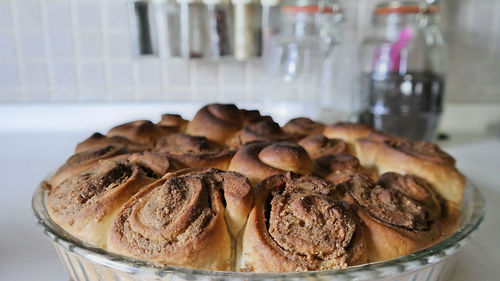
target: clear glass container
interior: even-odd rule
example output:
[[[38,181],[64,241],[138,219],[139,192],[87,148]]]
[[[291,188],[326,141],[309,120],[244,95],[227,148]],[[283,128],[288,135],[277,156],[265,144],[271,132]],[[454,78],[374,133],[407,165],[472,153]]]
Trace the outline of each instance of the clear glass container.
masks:
[[[329,45],[324,42],[318,22],[318,16],[324,12],[318,1],[310,0],[299,0],[295,1],[287,1],[281,8],[281,25],[279,33],[271,37],[268,50],[263,56],[264,65],[266,70],[264,88],[261,98],[265,111],[276,117],[279,122],[295,117],[307,115],[318,120],[320,114],[321,94],[320,87],[324,61]]]
[[[180,53],[183,58],[200,58],[206,55],[207,36],[206,31],[206,7],[202,4],[201,0],[176,0],[179,5],[180,29]]]
[[[180,10],[180,6],[173,0],[154,0],[155,19],[158,42],[158,55],[163,58],[178,57],[181,55],[179,41],[180,43],[180,18],[179,14]]]
[[[137,56],[152,55],[157,55],[158,52],[157,47],[156,33],[154,21],[154,6],[150,0],[131,0],[129,3],[130,25],[133,41],[132,43],[133,55]]]
[[[435,20],[440,10],[435,6],[426,7],[418,1],[390,1],[378,4],[373,13],[373,25],[362,42],[360,49],[361,74],[360,79],[360,94],[361,98],[360,111],[360,121],[388,133],[402,136],[417,140],[432,140],[437,127],[442,109],[445,80],[446,58],[444,41]]]
[[[260,1],[262,8],[261,37],[261,42],[262,44],[261,49],[262,53],[268,52],[270,40],[273,36],[279,33],[281,13],[280,14],[281,6],[280,8],[281,0],[262,0]]]
[[[143,281],[216,280],[239,280],[243,281],[264,280],[290,280],[294,281],[329,280],[339,281],[356,280],[413,281],[436,281],[446,280],[455,264],[457,252],[470,240],[477,231],[484,218],[485,212],[485,202],[478,189],[471,184],[467,183],[461,209],[460,225],[458,230],[449,237],[430,247],[411,254],[387,261],[354,266],[341,270],[334,270],[293,273],[272,273],[268,274],[254,273],[224,272],[191,269],[172,266],[159,267],[147,262],[110,253],[105,250],[91,246],[72,236],[52,221],[47,212],[46,201],[48,192],[43,183],[35,190],[32,200],[32,205],[36,222],[43,232],[52,242],[65,268],[72,280],[77,281],[111,281]]]
[[[357,55],[357,41],[356,34],[358,33],[356,28],[358,3],[353,1],[329,0],[324,4],[331,9],[332,13],[326,16],[321,17],[322,35],[326,44],[331,46],[328,50],[324,63],[323,73],[321,79],[322,105],[323,110],[321,120],[328,120],[329,123],[340,121],[351,120],[357,113],[354,107],[356,92],[355,84],[358,71]]]

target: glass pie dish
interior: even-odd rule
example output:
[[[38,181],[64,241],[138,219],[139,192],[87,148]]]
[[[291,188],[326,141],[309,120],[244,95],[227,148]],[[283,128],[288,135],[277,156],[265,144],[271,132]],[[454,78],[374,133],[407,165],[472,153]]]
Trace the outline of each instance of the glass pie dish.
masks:
[[[315,271],[296,273],[253,273],[225,272],[201,270],[171,266],[159,267],[151,263],[110,253],[103,249],[94,247],[72,236],[52,221],[47,212],[46,203],[48,192],[43,183],[36,189],[32,199],[32,206],[36,220],[42,231],[52,242],[65,268],[72,280],[79,281],[115,280],[140,281],[166,280],[170,281],[187,280],[303,280],[406,280],[446,280],[456,262],[457,253],[476,233],[485,216],[485,201],[477,188],[468,181],[462,205],[459,229],[449,237],[430,247],[411,254],[387,261],[359,265],[340,270]]]

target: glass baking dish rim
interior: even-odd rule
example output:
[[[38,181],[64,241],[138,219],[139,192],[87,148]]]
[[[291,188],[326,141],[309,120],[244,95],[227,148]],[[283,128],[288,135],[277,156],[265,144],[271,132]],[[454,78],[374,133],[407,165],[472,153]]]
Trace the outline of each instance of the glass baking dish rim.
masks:
[[[132,275],[149,276],[163,276],[174,273],[189,275],[234,278],[245,278],[256,280],[270,278],[300,278],[329,276],[357,278],[376,278],[387,277],[399,273],[416,271],[427,265],[437,263],[456,253],[461,248],[475,235],[484,219],[486,211],[486,207],[484,198],[476,186],[467,180],[465,193],[471,192],[468,204],[472,204],[472,212],[469,217],[460,228],[449,237],[432,246],[416,252],[390,260],[353,266],[343,269],[316,271],[280,273],[257,273],[213,271],[172,266],[161,267],[149,262],[115,254],[88,244],[72,236],[52,221],[48,214],[45,204],[48,192],[43,181],[35,191],[32,198],[32,207],[37,224],[48,238],[68,251],[77,254],[94,263],[110,268],[119,270]],[[463,197],[467,199],[468,195]]]

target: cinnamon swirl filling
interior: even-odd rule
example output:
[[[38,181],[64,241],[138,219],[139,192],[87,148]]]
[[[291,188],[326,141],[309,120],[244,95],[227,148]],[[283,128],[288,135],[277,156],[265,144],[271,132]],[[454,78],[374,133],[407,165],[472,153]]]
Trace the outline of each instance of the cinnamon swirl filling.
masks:
[[[236,173],[226,172],[214,169],[186,169],[168,175],[142,190],[123,207],[114,222],[108,238],[108,246],[111,251],[147,260],[163,265],[173,265],[214,270],[227,270],[230,265],[231,249],[232,242],[229,234],[234,231],[236,235],[243,225],[252,203],[251,188],[246,178]]]
[[[443,151],[435,144],[423,141],[412,141],[407,139],[399,138],[392,138],[394,139],[385,140],[384,143],[388,146],[394,149],[418,158],[433,162],[437,164],[448,166],[455,166],[455,159]]]
[[[232,157],[235,152],[215,143],[210,141],[206,138],[201,136],[193,136],[180,133],[170,135],[159,140],[156,146],[156,150],[167,155],[170,158],[185,167],[212,167],[226,170]]]
[[[261,190],[257,196],[256,205],[250,217],[243,239],[244,270],[260,272],[277,271],[297,271],[320,270],[339,268],[344,268],[350,265],[366,262],[366,246],[363,236],[361,223],[348,202],[336,200],[329,195],[334,188],[331,184],[321,179],[309,176],[303,176],[287,173],[288,174],[272,176],[260,183]]]

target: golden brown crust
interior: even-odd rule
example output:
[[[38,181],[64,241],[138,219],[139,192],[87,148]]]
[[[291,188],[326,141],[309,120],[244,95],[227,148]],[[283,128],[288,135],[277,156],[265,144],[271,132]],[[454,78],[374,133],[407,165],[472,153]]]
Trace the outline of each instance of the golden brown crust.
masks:
[[[331,138],[336,138],[341,139],[351,144],[353,144],[355,140],[359,138],[363,138],[375,132],[371,127],[359,123],[339,122],[334,124],[326,126],[323,133],[326,137]]]
[[[295,140],[299,140],[304,138],[310,135],[317,134],[322,134],[325,127],[324,123],[317,122],[305,117],[300,117],[292,119],[286,123],[283,127],[283,131],[292,136]]]
[[[122,146],[127,147],[130,152],[137,152],[146,150],[152,147],[146,144],[137,144],[124,137],[120,136],[114,136],[110,137],[103,135],[99,133],[95,133],[85,140],[79,143],[75,148],[75,154],[78,153],[90,150],[93,150],[106,147],[111,145],[116,146]]]
[[[413,141],[399,138],[383,141],[374,159],[374,164],[381,174],[389,171],[405,174],[412,174],[418,176],[427,180],[444,199],[461,204],[465,186],[465,178],[454,166],[455,162],[453,158],[441,150],[437,145],[430,143]]]
[[[364,125],[344,122],[327,126],[306,118],[292,119],[282,128],[268,116],[262,116],[259,111],[241,109],[231,104],[209,104],[202,108],[190,122],[175,114],[164,114],[157,124],[142,120],[123,124],[112,129],[105,135],[96,133],[76,146],[75,153],[56,173],[46,185],[51,197],[51,217],[62,227],[81,239],[102,247],[106,246],[103,236],[119,209],[123,208],[113,234],[105,234],[115,252],[156,263],[216,270],[228,270],[238,257],[244,257],[235,269],[261,272],[318,270],[343,267],[368,261],[377,261],[407,254],[437,242],[443,233],[448,236],[458,228],[465,179],[455,167],[455,160],[435,145],[385,134]],[[105,175],[112,169],[112,164],[130,168],[134,179],[127,183],[128,172],[120,179],[120,172],[109,172],[117,177]],[[266,190],[267,197],[253,205],[254,192],[261,194]],[[245,255],[241,255],[241,241],[247,244]],[[226,172],[210,168],[228,169],[236,172]],[[321,177],[300,176],[289,172]],[[141,186],[139,193],[126,203]],[[157,182],[146,185],[161,177]],[[247,219],[253,207],[252,216]]]
[[[144,169],[149,173],[153,173],[152,177],[160,178],[170,171],[177,170],[176,166],[171,164],[167,156],[156,152],[144,151],[146,152],[141,152],[132,154],[126,159],[130,162],[140,166]]]
[[[369,176],[373,179],[375,179],[377,175],[360,165],[359,160],[354,156],[350,154],[342,153],[337,154],[328,154],[313,160],[313,175],[321,177],[326,179],[330,181],[335,185],[339,184],[350,179],[354,175],[359,173],[363,173]]]
[[[309,176],[301,176],[288,173],[270,177],[259,184],[259,189],[254,206],[248,220],[243,237],[243,250],[240,270],[258,272],[283,272],[317,270],[336,269],[366,262],[366,243],[364,239],[363,227],[352,208],[347,202],[334,200],[328,195],[334,188],[331,184],[321,179]]]
[[[254,184],[272,175],[281,174],[290,171],[302,174],[310,174],[312,170],[312,166],[311,161],[306,151],[300,146],[294,143],[288,142],[253,142],[245,145],[235,154],[229,165],[229,170],[238,172],[248,177],[251,183]]]
[[[198,136],[193,136],[180,133],[176,133],[159,139],[156,145],[156,150],[166,155],[178,163],[185,167],[208,168],[216,168],[226,170],[235,152],[226,148],[226,147],[210,141],[204,137]]]
[[[197,112],[193,119],[188,124],[186,132],[188,134],[198,136],[203,136],[210,140],[220,144],[223,144],[241,129],[244,123],[245,117],[241,110],[237,108],[234,104],[211,104],[205,106]]]
[[[300,140],[298,143],[300,145],[307,151],[311,159],[315,159],[328,154],[351,153],[348,145],[345,141],[338,139],[331,139],[327,138],[323,135],[319,134],[311,135]]]
[[[368,229],[368,258],[369,262],[375,262],[395,258],[424,248],[438,242],[443,237],[443,228],[441,222],[426,211],[424,207],[401,192],[388,186],[383,186],[376,184],[366,176],[359,174],[352,177],[351,180],[343,183],[342,188],[345,192],[345,197],[348,201],[358,205],[358,214]]]
[[[180,115],[176,114],[162,114],[161,120],[156,124],[161,127],[163,129],[174,132],[185,132],[187,125],[189,121],[182,118]]]
[[[77,238],[96,246],[105,248],[107,233],[113,219],[120,207],[140,188],[154,180],[139,166],[126,161],[127,156],[123,155],[112,159],[102,160],[91,169],[83,172],[65,181],[61,184],[52,188],[48,196],[47,205],[49,214],[55,222]]]
[[[107,145],[109,146],[100,147],[93,149],[83,151],[75,154],[68,158],[66,162],[56,171],[49,181],[49,184],[53,187],[57,186],[66,180],[92,167],[100,160],[109,158],[124,154],[129,153],[127,147],[123,146]]]
[[[119,125],[113,128],[108,131],[107,136],[111,137],[116,136],[121,136],[126,138],[130,140],[135,143],[142,144],[152,144],[158,139],[172,132],[161,127],[147,120],[139,120],[130,122]]]
[[[125,204],[114,221],[108,237],[108,247],[110,251],[146,260],[162,265],[171,265],[212,270],[228,270],[230,266],[231,250],[231,241],[224,216],[225,210],[238,207],[246,219],[245,211],[241,207],[246,206],[248,212],[252,203],[248,199],[251,194],[251,189],[246,179],[238,174],[212,169],[190,169],[168,174],[163,178],[145,188]],[[227,208],[222,205],[225,200]],[[237,226],[233,230],[238,231]]]
[[[227,142],[230,148],[234,149],[238,149],[244,144],[254,141],[289,141],[293,139],[283,131],[279,125],[270,119],[262,119],[250,123],[246,125]]]
[[[209,140],[226,146],[230,140],[247,124],[263,120],[273,120],[268,116],[263,116],[256,110],[250,110],[240,109],[233,104],[209,104],[200,109],[196,114],[192,120],[188,123],[186,131],[187,134],[197,136],[204,136]]]

